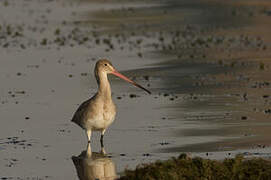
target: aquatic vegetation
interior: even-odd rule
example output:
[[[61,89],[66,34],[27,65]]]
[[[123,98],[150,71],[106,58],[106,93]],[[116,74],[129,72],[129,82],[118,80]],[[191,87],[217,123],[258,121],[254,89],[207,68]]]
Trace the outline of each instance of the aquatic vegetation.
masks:
[[[126,170],[123,176],[120,177],[120,180],[169,180],[169,179],[176,180],[183,180],[187,179],[192,180],[204,180],[211,179],[218,180],[235,179],[242,180],[267,179],[271,177],[271,163],[270,161],[258,158],[250,159],[244,159],[244,156],[238,155],[232,159],[226,159],[223,161],[212,160],[200,158],[199,157],[191,158],[185,154],[181,154],[178,158],[173,158],[169,160],[165,161],[157,161],[153,163],[140,165],[134,170]]]
[[[265,64],[261,62],[259,66],[260,70],[264,70],[265,68]]]

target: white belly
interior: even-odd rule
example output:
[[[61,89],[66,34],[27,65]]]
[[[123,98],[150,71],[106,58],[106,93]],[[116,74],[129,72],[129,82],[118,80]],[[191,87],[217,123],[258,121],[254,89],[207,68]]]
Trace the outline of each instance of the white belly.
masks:
[[[111,125],[115,118],[116,112],[114,111],[105,111],[107,112],[100,113],[93,117],[89,117],[86,121],[86,125],[85,123],[86,129],[90,129],[96,131],[100,131],[106,129]]]
[[[116,108],[111,98],[106,99],[102,96],[97,95],[94,98],[90,103],[84,112],[83,118],[83,122],[82,124],[84,129],[97,131],[101,131],[108,128],[109,125],[111,125],[115,118],[116,112]]]

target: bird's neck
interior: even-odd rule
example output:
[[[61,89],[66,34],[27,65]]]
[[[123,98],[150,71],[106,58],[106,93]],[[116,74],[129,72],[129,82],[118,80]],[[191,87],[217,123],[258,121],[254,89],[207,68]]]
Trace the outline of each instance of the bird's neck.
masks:
[[[106,98],[110,98],[111,100],[111,89],[110,84],[108,80],[107,74],[102,72],[100,72],[98,78],[99,78],[98,82],[99,90],[98,88],[98,93],[102,95],[102,96]]]

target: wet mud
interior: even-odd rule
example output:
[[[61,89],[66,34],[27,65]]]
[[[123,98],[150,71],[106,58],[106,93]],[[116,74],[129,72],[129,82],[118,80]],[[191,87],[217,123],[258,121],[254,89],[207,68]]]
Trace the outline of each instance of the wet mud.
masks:
[[[259,157],[270,158],[270,114],[271,95],[270,52],[271,44],[270,31],[270,15],[271,3],[265,0],[233,1],[202,0],[196,1],[160,1],[144,0],[132,1],[116,0],[112,1],[76,0],[44,0],[40,1],[28,0],[5,0],[0,2],[0,85],[0,179],[75,179],[81,176],[81,164],[92,163],[91,168],[95,168],[95,162],[102,163],[91,155],[84,160],[79,154],[87,149],[95,155],[100,153],[99,134],[93,134],[91,150],[85,148],[87,141],[83,131],[69,121],[79,105],[95,93],[97,87],[93,72],[96,61],[100,58],[108,58],[121,72],[150,90],[153,95],[148,95],[117,78],[110,76],[114,100],[118,108],[117,119],[105,134],[104,141],[107,154],[105,160],[118,176],[125,168],[133,168],[142,163],[168,159],[186,151],[192,155],[213,159],[223,159],[241,153],[246,157]]]

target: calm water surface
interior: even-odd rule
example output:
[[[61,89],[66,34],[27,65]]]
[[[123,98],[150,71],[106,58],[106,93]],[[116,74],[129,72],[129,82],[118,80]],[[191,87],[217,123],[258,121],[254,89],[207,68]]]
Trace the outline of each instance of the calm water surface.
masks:
[[[171,29],[186,29],[183,33],[192,38],[202,30],[212,33],[215,29],[240,28],[250,23],[245,17],[232,18],[231,7],[214,4],[207,4],[196,1],[175,1],[121,2],[71,1],[57,0],[53,1],[13,0],[0,2],[0,45],[1,61],[0,72],[0,116],[1,120],[0,133],[0,178],[17,179],[93,179],[105,176],[113,178],[120,174],[125,168],[132,168],[141,163],[145,163],[160,159],[167,159],[182,152],[188,152],[205,157],[207,151],[209,158],[225,158],[240,152],[253,151],[253,147],[261,146],[268,141],[270,129],[268,112],[264,113],[269,102],[268,98],[257,100],[257,97],[251,96],[252,101],[248,100],[244,89],[248,83],[244,74],[257,70],[253,62],[244,65],[226,66],[196,57],[192,60],[187,46],[181,57],[179,51],[168,51],[164,47],[170,40]],[[91,147],[87,145],[87,140],[83,131],[70,121],[79,104],[91,97],[95,93],[97,85],[93,75],[95,61],[102,57],[109,58],[117,69],[152,91],[151,96],[114,77],[110,77],[114,100],[118,108],[117,119],[105,134],[105,155],[101,152],[98,133],[93,134]],[[269,147],[256,153],[269,157]],[[270,90],[270,86],[266,83],[263,89]],[[137,96],[132,98],[131,94]]]

